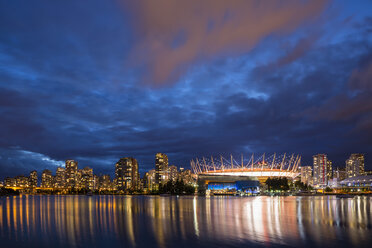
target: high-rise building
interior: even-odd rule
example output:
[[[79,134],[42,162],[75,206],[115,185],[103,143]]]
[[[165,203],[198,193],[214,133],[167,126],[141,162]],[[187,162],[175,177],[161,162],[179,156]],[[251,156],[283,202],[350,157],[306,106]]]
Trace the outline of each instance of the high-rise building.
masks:
[[[99,177],[99,190],[111,190],[112,188],[111,184],[111,180],[110,175],[103,175]]]
[[[143,185],[144,189],[148,192],[152,191],[156,189],[155,185],[156,185],[155,181],[155,177],[156,173],[154,169],[150,170],[151,171],[146,172],[143,178]]]
[[[6,177],[4,181],[5,188],[6,187],[16,187],[16,182],[15,178],[7,177]]]
[[[45,169],[42,173],[41,182],[41,187],[46,188],[52,188],[53,186],[53,179],[52,172],[49,170]]]
[[[312,184],[313,177],[312,176],[312,167],[310,166],[302,166],[301,169],[301,182],[305,184],[310,185]]]
[[[16,176],[15,179],[16,183],[16,187],[24,188],[28,187],[29,183],[29,178],[24,176],[25,175],[18,175],[20,176]]]
[[[81,177],[79,181],[80,188],[82,188],[88,190],[93,190],[94,184],[93,178],[94,180],[93,173],[93,169],[89,167],[85,167],[84,169],[80,170],[80,173]]]
[[[333,178],[335,178],[339,181],[341,181],[347,178],[346,168],[342,168],[336,167],[333,171]]]
[[[64,188],[66,185],[66,172],[65,168],[62,167],[58,167],[56,170],[56,174],[54,182],[54,187],[57,188]]]
[[[364,175],[364,155],[362,154],[351,154],[351,156],[346,161],[346,168],[347,176],[348,178],[357,176],[362,175]]]
[[[318,154],[313,156],[313,184],[315,187],[322,188],[326,187],[328,182],[327,179],[327,155],[325,154]]]
[[[139,190],[140,186],[140,181],[138,169],[138,163],[136,159],[129,157],[125,157],[127,158],[122,158],[116,163],[115,168],[115,173],[116,185],[117,189],[122,190]]]
[[[331,180],[333,176],[333,174],[332,161],[328,159],[327,162],[327,181]]]
[[[76,185],[76,180],[78,168],[78,164],[77,161],[71,160],[66,160],[65,164],[66,176],[66,186],[69,188],[75,187]]]
[[[29,177],[29,187],[35,188],[36,187],[37,187],[38,182],[38,178],[37,171],[35,170],[33,171],[31,171]]]
[[[168,181],[169,176],[168,175],[168,158],[166,154],[161,153],[157,153],[155,157],[155,172],[156,170],[155,181],[157,186],[164,183]]]
[[[100,185],[99,182],[99,177],[98,176],[94,174],[93,177],[93,189],[96,190],[94,191],[99,190]]]
[[[172,165],[170,167],[169,165],[168,172],[168,179],[174,182],[178,179],[178,170],[176,166]]]
[[[186,184],[191,184],[189,185],[196,183],[196,175],[191,172],[191,170],[187,169],[188,170],[184,170],[184,168],[180,168],[179,176],[180,180],[181,180]]]

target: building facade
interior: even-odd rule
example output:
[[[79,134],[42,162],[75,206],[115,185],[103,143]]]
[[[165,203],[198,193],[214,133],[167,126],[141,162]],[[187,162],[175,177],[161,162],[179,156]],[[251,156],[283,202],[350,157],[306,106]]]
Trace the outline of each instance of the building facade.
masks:
[[[179,177],[179,179],[183,181],[185,184],[189,184],[191,185],[196,184],[197,176],[190,171],[192,170],[186,169],[188,170],[184,170],[184,168],[180,168]]]
[[[357,176],[364,175],[364,169],[365,171],[364,164],[364,155],[362,154],[351,154],[351,156],[346,161],[346,170],[347,176],[348,178]]]
[[[38,183],[38,178],[37,171],[35,170],[33,171],[31,171],[29,177],[29,187],[36,188]]]
[[[78,169],[78,162],[73,160],[66,160],[65,164],[66,176],[66,187],[71,188],[75,187],[76,186],[76,182]]]
[[[156,185],[155,181],[156,173],[154,169],[145,173],[144,177],[143,178],[143,186],[145,191],[150,192],[156,190]]]
[[[80,186],[79,188],[88,190],[92,191],[94,188],[94,182],[93,169],[89,167],[85,167],[85,168],[81,170],[79,174],[81,175],[80,178],[79,182]]]
[[[301,169],[301,182],[308,185],[312,185],[313,184],[312,167],[310,166],[302,166]]]
[[[314,187],[321,188],[322,188],[326,187],[328,183],[327,178],[327,161],[328,159],[326,154],[318,154],[313,156],[313,183]]]
[[[161,153],[157,153],[155,157],[155,182],[157,186],[158,186],[167,182],[169,178],[168,167],[168,158],[166,154]]]
[[[176,166],[175,165],[171,165],[170,167],[169,165],[168,172],[168,180],[170,180],[174,182],[177,181],[178,177],[178,170]]]
[[[42,173],[41,182],[41,187],[46,188],[52,188],[53,186],[53,179],[52,172],[49,170],[45,169]]]
[[[115,176],[116,188],[119,190],[139,190],[140,188],[140,181],[138,169],[138,163],[136,159],[129,157],[125,157],[127,158],[122,158],[116,163],[115,168]]]
[[[56,170],[56,174],[54,182],[54,187],[57,188],[64,188],[66,185],[66,172],[65,168],[62,167],[58,167]]]
[[[332,161],[328,159],[327,162],[327,175],[326,173],[327,177],[327,182],[331,180],[333,178],[333,174]]]
[[[101,175],[99,178],[99,190],[105,190],[103,191],[112,190],[111,180],[110,175]]]

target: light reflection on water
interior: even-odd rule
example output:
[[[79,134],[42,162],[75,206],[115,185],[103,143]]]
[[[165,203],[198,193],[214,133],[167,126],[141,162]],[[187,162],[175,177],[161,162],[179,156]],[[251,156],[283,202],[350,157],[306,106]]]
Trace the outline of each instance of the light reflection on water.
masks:
[[[372,219],[371,198],[359,197],[352,199],[337,199],[333,196],[309,197],[253,197],[249,198],[229,197],[214,197],[210,198],[196,197],[123,196],[17,196],[0,198],[0,247],[100,247],[104,246],[119,247],[204,247],[277,246],[295,246],[312,247],[316,246],[361,247],[368,247],[372,239]]]

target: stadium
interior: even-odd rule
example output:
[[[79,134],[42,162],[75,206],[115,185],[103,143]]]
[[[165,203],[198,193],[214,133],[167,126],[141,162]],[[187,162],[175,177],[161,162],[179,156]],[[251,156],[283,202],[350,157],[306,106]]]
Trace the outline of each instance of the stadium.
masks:
[[[275,153],[270,156],[266,156],[263,154],[255,158],[254,153],[248,159],[244,159],[243,154],[238,162],[231,154],[229,160],[222,156],[206,158],[197,158],[191,161],[190,164],[193,171],[198,177],[198,183],[199,187],[215,193],[242,192],[253,194],[259,192],[259,186],[263,184],[268,178],[279,177],[284,177],[292,179],[299,175],[298,168],[301,161],[301,156],[292,154],[287,157],[287,154],[277,155]]]

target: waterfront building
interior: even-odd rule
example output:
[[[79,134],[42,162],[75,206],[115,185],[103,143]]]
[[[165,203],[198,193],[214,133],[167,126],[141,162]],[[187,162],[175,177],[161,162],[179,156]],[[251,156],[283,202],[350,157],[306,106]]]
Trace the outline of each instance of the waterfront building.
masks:
[[[351,154],[351,156],[346,161],[346,168],[347,176],[348,178],[357,176],[364,175],[364,155],[362,154]]]
[[[180,168],[179,177],[179,179],[183,181],[185,184],[189,184],[192,185],[196,183],[196,180],[197,176],[190,171],[192,170],[186,169],[188,170],[184,170],[184,168]]]
[[[29,183],[29,178],[24,176],[25,175],[18,175],[20,176],[16,176],[15,179],[16,183],[16,187],[24,188],[28,187]]]
[[[326,154],[318,154],[313,156],[313,183],[314,187],[321,188],[322,188],[326,187],[328,183],[327,178],[327,164],[328,166],[327,159],[328,161],[327,156]]]
[[[143,178],[143,188],[148,192],[155,190],[156,190],[156,185],[155,181],[156,173],[154,169],[150,170],[151,171],[146,172]]]
[[[168,180],[175,182],[178,178],[178,170],[176,166],[175,165],[171,165],[170,167],[169,165],[168,172]]]
[[[166,154],[161,153],[157,153],[155,157],[155,182],[157,186],[157,187],[161,184],[163,184],[167,182],[169,177],[168,172],[168,158]]]
[[[66,160],[65,164],[66,176],[66,186],[69,188],[71,188],[76,186],[76,180],[78,169],[78,162],[73,160]]]
[[[140,179],[138,169],[138,163],[136,159],[129,157],[125,157],[127,158],[122,158],[117,162],[115,166],[115,170],[116,188],[120,190],[139,190],[140,188]]]
[[[58,167],[56,170],[56,174],[54,182],[54,187],[57,188],[64,188],[66,185],[66,172],[65,168],[62,167]]]
[[[343,168],[336,167],[333,172],[333,178],[337,178],[338,181],[341,181],[347,178],[347,175],[346,170],[347,169]]]
[[[190,161],[190,165],[194,173],[198,175],[198,178],[201,174],[206,175],[233,176],[244,176],[257,178],[261,183],[265,183],[268,178],[281,177],[289,178],[292,180],[298,176],[299,172],[298,168],[301,163],[301,156],[293,154],[289,155],[285,154],[277,154],[275,153],[268,156],[263,155],[254,157],[253,153],[248,161],[244,161],[243,155],[240,162],[234,159],[232,155],[227,159],[222,156],[208,158],[204,157],[201,159],[197,158]]]
[[[111,190],[112,188],[110,175],[103,175],[99,177],[99,190]]]
[[[198,189],[203,191],[205,190],[207,195],[209,191],[216,195],[219,194],[231,194],[235,195],[238,192],[249,194],[257,194],[259,191],[260,183],[257,177],[244,176],[232,175],[225,175],[199,174],[197,184],[198,182]]]
[[[38,182],[38,178],[37,171],[35,170],[33,171],[31,171],[29,177],[29,187],[35,188],[36,187],[37,187]]]
[[[97,175],[93,174],[93,189],[94,191],[99,190],[100,185],[99,182],[99,177]]]
[[[300,168],[301,176],[301,182],[308,185],[311,185],[312,183],[313,178],[312,173],[312,166],[303,166]]]
[[[75,178],[75,186],[73,186],[77,189],[81,189],[82,187],[81,182],[82,184],[82,171],[83,170],[79,169],[76,171]]]
[[[78,174],[79,176],[78,184],[79,183],[80,188],[88,190],[93,190],[94,188],[94,186],[93,169],[89,167],[86,167],[81,170],[80,169]]]
[[[333,178],[333,174],[332,161],[328,159],[327,162],[327,182],[331,180]]]
[[[41,187],[46,188],[52,188],[53,186],[52,187],[53,179],[52,172],[50,170],[46,169],[42,172],[41,183]]]
[[[357,189],[361,189],[372,190],[372,175],[358,175],[360,176],[351,177],[344,180],[340,182],[341,186],[343,187],[347,187]]]
[[[6,177],[4,181],[5,188],[6,187],[16,187],[16,182],[15,178],[7,177]]]

